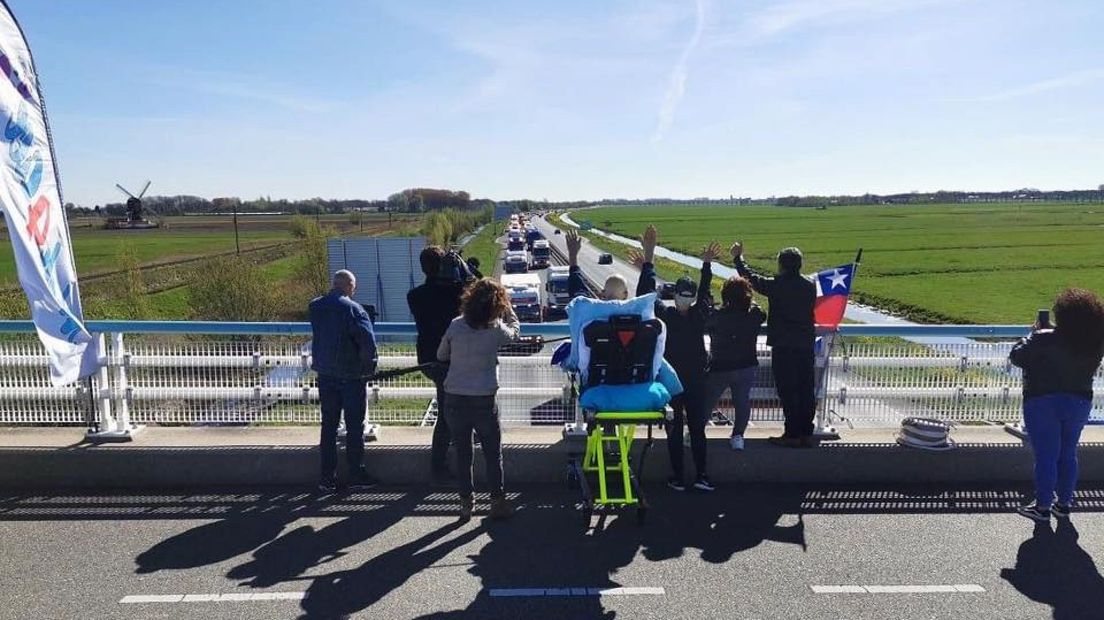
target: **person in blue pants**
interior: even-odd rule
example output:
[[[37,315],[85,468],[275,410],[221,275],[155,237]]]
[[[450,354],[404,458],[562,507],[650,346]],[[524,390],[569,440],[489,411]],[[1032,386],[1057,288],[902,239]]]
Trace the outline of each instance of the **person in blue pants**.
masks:
[[[1067,289],[1058,296],[1054,306],[1055,326],[1035,324],[1031,334],[1012,348],[1009,361],[1023,369],[1024,422],[1035,456],[1034,476],[1036,497],[1033,503],[1019,508],[1019,514],[1037,521],[1048,522],[1052,513],[1059,517],[1068,517],[1072,505],[1078,474],[1077,446],[1092,407],[1093,381],[1104,355],[1104,302],[1092,292],[1080,289]]]

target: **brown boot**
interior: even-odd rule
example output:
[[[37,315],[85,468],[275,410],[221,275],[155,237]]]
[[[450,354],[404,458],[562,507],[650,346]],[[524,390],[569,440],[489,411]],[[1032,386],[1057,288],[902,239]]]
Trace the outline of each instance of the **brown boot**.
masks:
[[[473,509],[473,500],[472,496],[461,496],[460,501],[460,506],[459,517],[461,521],[466,522],[471,520]]]
[[[508,501],[504,495],[491,498],[491,506],[489,514],[490,518],[498,520],[507,519],[513,516],[515,509]]]

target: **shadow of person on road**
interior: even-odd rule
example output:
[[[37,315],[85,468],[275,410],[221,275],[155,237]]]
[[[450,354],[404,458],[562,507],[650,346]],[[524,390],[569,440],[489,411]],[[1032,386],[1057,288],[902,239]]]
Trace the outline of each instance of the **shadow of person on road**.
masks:
[[[233,579],[249,579],[241,585],[257,588],[264,588],[295,579],[314,567],[337,559],[345,555],[347,550],[383,532],[412,513],[423,496],[419,494],[407,493],[397,500],[386,503],[377,508],[353,515],[317,530],[313,526],[303,525],[255,549],[252,560],[233,568],[227,573],[227,577]]]
[[[605,608],[604,598],[588,590],[663,584],[617,583],[617,573],[630,564],[640,548],[641,530],[632,511],[596,518],[594,529],[585,532],[579,511],[557,499],[529,496],[527,504],[535,508],[520,511],[510,522],[486,522],[485,532],[489,540],[471,560],[473,564],[468,572],[482,581],[479,594],[463,609],[426,615],[425,620],[447,620],[467,618],[502,620],[530,617],[614,619],[616,612]]]
[[[135,557],[136,573],[145,574],[162,570],[195,568],[225,561],[250,551],[277,537],[287,524],[295,518],[293,504],[278,503],[236,513],[226,518],[196,527],[164,540]]]
[[[1104,617],[1104,579],[1097,569],[1094,560],[1078,543],[1079,534],[1069,519],[1058,519],[1056,531],[1052,531],[1049,523],[1037,523],[1033,536],[1020,545],[1015,568],[1001,570],[1001,576],[1020,592],[1032,600],[1051,605],[1054,620],[1069,620]]]
[[[457,548],[479,537],[482,533],[482,528],[474,527],[450,539],[444,540],[448,535],[462,528],[464,523],[455,521],[405,544],[391,549],[371,559],[355,569],[334,572],[314,578],[301,603],[304,618],[340,618],[365,610],[414,576],[427,569]]]
[[[803,551],[807,548],[802,508],[805,489],[797,487],[773,488],[767,496],[760,487],[745,487],[722,494],[667,493],[653,502],[657,508],[651,510],[643,538],[644,556],[651,561],[661,561],[679,557],[688,549],[700,550],[702,560],[712,563],[726,563],[736,554],[756,547],[766,540],[800,546]],[[779,524],[786,518],[793,518],[793,524]]]

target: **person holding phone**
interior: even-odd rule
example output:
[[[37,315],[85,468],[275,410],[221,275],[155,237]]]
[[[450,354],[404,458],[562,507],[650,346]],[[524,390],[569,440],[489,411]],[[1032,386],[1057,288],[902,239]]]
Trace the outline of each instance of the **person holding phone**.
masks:
[[[1051,516],[1067,517],[1071,509],[1077,480],[1077,444],[1092,407],[1093,381],[1104,355],[1104,302],[1091,291],[1071,288],[1062,292],[1055,301],[1054,314],[1057,324],[1051,327],[1048,312],[1040,311],[1031,334],[1013,347],[1010,353],[1010,362],[1023,369],[1024,422],[1034,454],[1035,501],[1018,509],[1019,514],[1039,522],[1048,522]]]
[[[453,436],[457,463],[456,475],[459,488],[461,520],[470,520],[473,509],[473,432],[478,434],[486,465],[486,475],[491,497],[490,518],[503,519],[510,517],[514,510],[505,497],[500,422],[496,405],[496,394],[498,390],[498,348],[518,339],[520,326],[505,288],[495,280],[483,278],[465,289],[461,302],[461,315],[451,321],[441,340],[436,353],[436,360],[449,363],[444,383],[444,413]]]

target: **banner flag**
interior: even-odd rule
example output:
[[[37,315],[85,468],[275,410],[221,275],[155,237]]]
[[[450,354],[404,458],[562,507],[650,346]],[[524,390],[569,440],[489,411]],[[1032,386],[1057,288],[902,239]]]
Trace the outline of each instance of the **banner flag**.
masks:
[[[816,324],[822,327],[837,328],[843,319],[846,309],[856,268],[856,263],[822,271],[816,274],[817,295],[814,310],[814,319]]]
[[[0,201],[12,242],[19,280],[28,298],[32,318],[39,337],[48,353],[51,379],[54,386],[66,385],[91,374],[98,368],[99,347],[84,325],[68,227],[61,197],[53,149],[44,106],[30,50],[22,31],[6,3],[0,0],[0,122],[4,126],[0,150]]]

